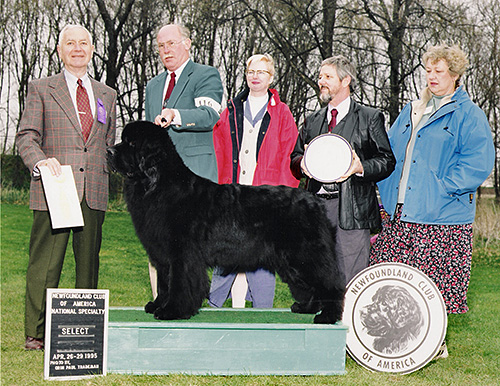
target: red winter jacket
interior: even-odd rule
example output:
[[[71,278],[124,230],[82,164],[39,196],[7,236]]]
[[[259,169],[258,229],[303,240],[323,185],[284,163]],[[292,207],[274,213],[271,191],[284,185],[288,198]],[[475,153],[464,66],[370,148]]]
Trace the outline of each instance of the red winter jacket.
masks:
[[[290,169],[290,155],[295,145],[298,135],[297,127],[288,106],[280,100],[277,91],[269,88],[269,100],[266,113],[262,121],[257,143],[257,166],[254,174],[253,185],[285,185],[293,187],[298,187],[300,181],[293,176]],[[239,153],[243,135],[244,103],[248,97],[249,92],[247,88],[232,100],[228,101],[228,106],[222,113],[213,130],[213,137],[218,169],[218,184],[227,184],[239,181]]]

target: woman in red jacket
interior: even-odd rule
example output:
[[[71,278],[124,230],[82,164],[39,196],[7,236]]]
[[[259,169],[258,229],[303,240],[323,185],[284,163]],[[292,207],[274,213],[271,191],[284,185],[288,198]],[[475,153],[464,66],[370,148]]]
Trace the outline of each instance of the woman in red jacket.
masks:
[[[247,60],[246,80],[248,87],[228,103],[213,131],[214,144],[218,168],[218,182],[222,184],[237,183],[247,185],[283,185],[297,187],[300,183],[292,174],[289,166],[290,155],[293,149],[298,135],[298,131],[293,117],[287,105],[280,101],[277,91],[269,88],[274,76],[274,62],[270,54],[254,55]],[[209,298],[210,306],[221,307],[229,295],[232,286],[233,307],[244,307],[245,298],[253,303],[253,308],[271,308],[273,304],[275,280],[274,274],[263,269],[251,272],[234,272],[224,276],[222,271],[216,267],[213,274]],[[244,296],[236,296],[238,292]]]

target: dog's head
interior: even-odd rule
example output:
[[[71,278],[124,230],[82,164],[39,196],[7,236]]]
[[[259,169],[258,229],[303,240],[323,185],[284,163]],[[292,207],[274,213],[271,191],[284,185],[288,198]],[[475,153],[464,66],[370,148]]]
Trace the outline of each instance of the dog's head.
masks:
[[[381,337],[390,342],[391,345],[402,348],[409,339],[413,339],[418,335],[423,324],[423,317],[419,305],[410,295],[406,289],[398,286],[385,286],[378,289],[372,299],[373,303],[366,306],[361,312],[361,321],[368,334],[375,337]]]
[[[167,158],[171,158],[177,155],[174,147],[166,130],[148,121],[135,121],[126,125],[122,133],[122,142],[107,149],[108,162],[110,169],[123,175],[129,179],[143,183],[147,191],[154,187],[160,176],[160,171],[157,165],[163,162],[172,162]]]

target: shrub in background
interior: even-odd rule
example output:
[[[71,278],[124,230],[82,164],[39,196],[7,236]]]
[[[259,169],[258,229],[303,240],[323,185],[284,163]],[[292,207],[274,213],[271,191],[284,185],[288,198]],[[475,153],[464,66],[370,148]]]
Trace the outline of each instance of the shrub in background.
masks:
[[[29,200],[30,173],[24,164],[20,156],[16,155],[2,154],[1,157],[0,180],[0,184],[2,192],[2,202],[20,204],[27,204]],[[117,173],[110,173],[109,184],[110,194],[109,198],[111,202],[115,202],[115,210],[125,210],[123,199],[123,177]]]
[[[28,170],[24,164],[20,156],[16,155],[1,154],[1,185],[2,189],[10,187],[11,188],[25,190],[29,190],[30,184],[30,174]]]
[[[123,186],[124,180],[123,176],[117,173],[113,172],[111,172],[109,176],[109,199],[110,201],[115,200],[121,201],[123,198]]]

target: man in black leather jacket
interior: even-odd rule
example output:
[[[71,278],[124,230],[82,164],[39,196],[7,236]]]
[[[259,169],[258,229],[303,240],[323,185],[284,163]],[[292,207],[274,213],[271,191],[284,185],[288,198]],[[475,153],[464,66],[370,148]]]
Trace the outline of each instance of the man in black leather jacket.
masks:
[[[369,265],[370,229],[375,230],[381,227],[381,220],[376,191],[376,183],[389,176],[394,169],[396,162],[386,133],[384,116],[379,110],[361,105],[351,99],[351,92],[356,82],[356,70],[352,62],[342,56],[335,56],[322,61],[318,83],[320,88],[320,100],[328,105],[307,117],[301,130],[294,150],[291,155],[291,170],[296,178],[306,177],[306,188],[324,200],[328,215],[335,229],[336,249],[341,271],[345,274],[346,285],[359,272]],[[303,160],[304,150],[312,139],[329,131],[345,138],[353,148],[353,162],[347,173],[333,184],[324,184],[311,177],[305,169]]]

